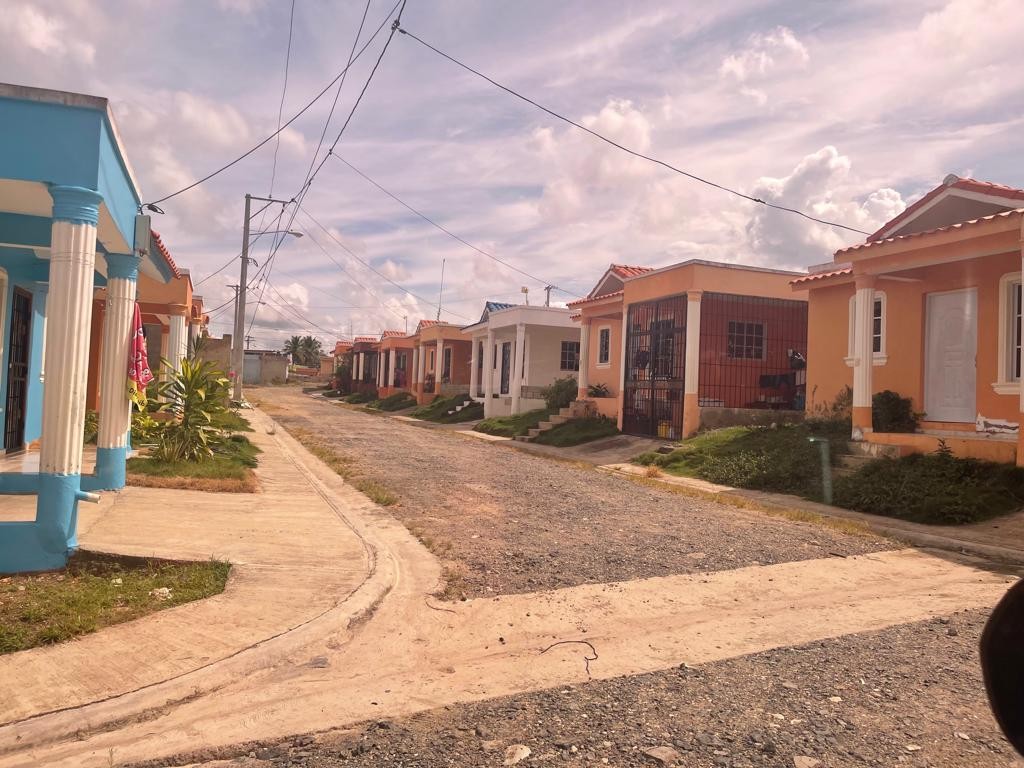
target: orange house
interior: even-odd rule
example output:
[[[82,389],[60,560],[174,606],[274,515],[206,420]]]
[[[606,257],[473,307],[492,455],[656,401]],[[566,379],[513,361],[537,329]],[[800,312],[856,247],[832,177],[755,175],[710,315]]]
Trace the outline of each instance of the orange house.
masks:
[[[378,369],[378,391],[381,398],[403,391],[412,392],[412,360],[414,348],[412,337],[398,330],[384,330],[379,340],[380,362]]]
[[[807,325],[807,302],[794,298],[790,282],[799,273],[699,260],[692,260],[660,269],[612,264],[586,298],[570,303],[581,326],[579,398],[592,402],[600,414],[616,418],[622,432],[673,439],[689,436],[701,428],[798,418],[804,408]]]
[[[417,325],[415,333],[405,339],[412,347],[411,365],[412,380],[412,391],[420,404],[430,403],[437,395],[448,396],[469,392],[471,369],[472,343],[463,336],[459,327],[445,322],[433,320],[421,320]]]
[[[376,391],[380,344],[376,337],[368,336],[356,336],[353,341],[352,348],[353,359],[352,386],[353,393],[368,393]]]
[[[1024,452],[1019,448],[1022,403],[1021,380],[1021,274],[1024,231],[1024,190],[952,176],[859,244],[836,252],[833,261],[792,282],[795,289],[808,291],[810,326],[808,366],[808,404],[813,408],[830,402],[846,385],[853,388],[853,436],[854,440],[901,446],[903,453],[935,450],[941,438],[956,454],[1023,464]],[[912,399],[914,410],[925,414],[916,434],[878,433],[872,429],[872,395],[886,389]]]

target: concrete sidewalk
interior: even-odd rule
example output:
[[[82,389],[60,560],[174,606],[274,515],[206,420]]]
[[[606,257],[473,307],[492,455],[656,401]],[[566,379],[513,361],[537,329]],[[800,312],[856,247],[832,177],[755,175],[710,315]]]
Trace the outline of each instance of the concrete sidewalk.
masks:
[[[744,489],[721,485],[698,479],[664,474],[651,478],[647,478],[648,467],[627,463],[614,463],[597,467],[602,471],[646,479],[682,489],[694,494],[737,506],[786,511],[796,511],[855,522],[876,533],[914,546],[937,549],[978,556],[1014,566],[1024,566],[1024,511],[977,523],[962,525],[928,525],[859,512],[812,501],[791,495]]]
[[[304,624],[342,604],[368,579],[372,569],[372,552],[339,514],[336,502],[319,494],[273,431],[273,422],[256,410],[248,415],[255,430],[250,439],[263,450],[257,472],[261,490],[255,494],[224,494],[129,487],[118,493],[104,493],[100,505],[80,504],[79,539],[84,550],[179,559],[222,559],[233,564],[228,584],[223,594],[115,626],[68,643],[0,656],[0,725],[112,698],[206,668]],[[0,519],[23,519],[34,510],[34,497],[0,497]]]

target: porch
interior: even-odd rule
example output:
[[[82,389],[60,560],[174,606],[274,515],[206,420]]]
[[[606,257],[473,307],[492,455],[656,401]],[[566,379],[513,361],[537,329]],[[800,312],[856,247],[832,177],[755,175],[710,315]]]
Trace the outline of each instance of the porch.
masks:
[[[164,282],[175,274],[173,264],[152,248],[149,217],[137,215],[140,199],[105,99],[0,84],[0,122],[5,128],[5,140],[0,149],[0,341],[0,400],[3,404],[4,452],[13,454],[31,446],[39,449],[17,460],[17,469],[0,474],[0,494],[36,495],[35,516],[30,520],[0,523],[0,573],[61,568],[76,545],[77,502],[97,500],[93,490],[123,488],[130,418],[127,388],[129,345],[139,271]],[[89,474],[82,447],[94,290],[107,289],[99,359],[99,433],[94,473]]]

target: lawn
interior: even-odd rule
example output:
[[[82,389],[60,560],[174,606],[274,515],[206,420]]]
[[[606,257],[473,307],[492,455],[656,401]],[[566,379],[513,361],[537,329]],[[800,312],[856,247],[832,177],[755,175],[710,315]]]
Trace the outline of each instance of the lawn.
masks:
[[[669,474],[693,477],[731,486],[793,494],[820,501],[822,482],[819,449],[808,441],[810,437],[826,437],[830,442],[833,461],[848,448],[849,425],[841,421],[809,421],[805,423],[772,427],[733,427],[705,432],[682,442],[676,450],[668,454],[649,453],[638,456],[635,463],[657,466]]]
[[[231,566],[223,562],[179,562],[78,552],[71,557],[66,568],[58,572],[18,575],[0,578],[0,654],[61,642],[158,611],[221,593],[224,589]]]
[[[216,448],[214,456],[200,461],[188,461],[168,462],[145,456],[133,457],[127,461],[128,484],[134,486],[183,489],[218,492],[253,493],[258,487],[252,468],[256,466],[260,449],[243,435],[233,434]]]
[[[463,393],[445,397],[437,396],[433,401],[416,409],[409,414],[413,417],[437,423],[460,423],[477,420],[483,418],[483,405],[479,403],[471,403],[459,411],[449,415],[449,411],[453,411],[456,407],[469,402],[470,395]]]
[[[376,400],[368,404],[369,408],[386,412],[392,412],[407,409],[416,405],[416,400],[415,396],[407,392],[399,392],[382,399]]]
[[[571,419],[539,435],[533,442],[559,447],[570,447],[619,434],[615,421],[601,417]]]
[[[545,421],[551,415],[547,409],[538,409],[515,415],[488,418],[482,421],[474,427],[475,431],[498,436],[511,437],[527,434],[528,430],[536,427],[541,421]]]

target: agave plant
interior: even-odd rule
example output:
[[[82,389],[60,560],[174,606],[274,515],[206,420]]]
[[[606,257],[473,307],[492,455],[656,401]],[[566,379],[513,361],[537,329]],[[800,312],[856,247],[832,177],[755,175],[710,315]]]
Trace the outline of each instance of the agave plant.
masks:
[[[179,371],[171,371],[167,380],[160,385],[160,395],[163,400],[161,410],[171,414],[174,418],[161,432],[159,442],[154,454],[158,459],[166,461],[197,461],[212,456],[215,445],[223,436],[222,430],[214,424],[214,419],[228,409],[229,380],[211,362],[183,359]],[[164,366],[169,369],[165,360]]]

